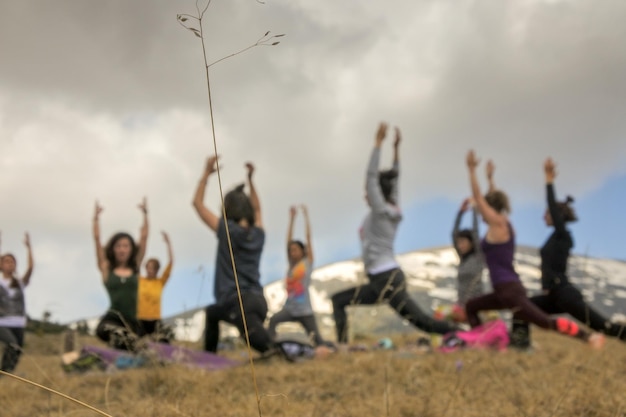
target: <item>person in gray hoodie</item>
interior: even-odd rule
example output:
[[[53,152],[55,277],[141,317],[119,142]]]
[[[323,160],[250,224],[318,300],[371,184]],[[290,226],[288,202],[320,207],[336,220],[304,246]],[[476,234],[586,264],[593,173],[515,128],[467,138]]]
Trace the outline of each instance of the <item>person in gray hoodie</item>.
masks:
[[[366,199],[370,209],[360,229],[360,235],[364,267],[369,283],[342,291],[332,296],[333,312],[336,326],[337,342],[346,343],[348,338],[348,326],[345,308],[351,305],[369,305],[386,302],[413,325],[427,332],[443,334],[453,331],[455,327],[447,322],[435,320],[423,311],[411,298],[407,292],[404,274],[396,260],[393,245],[398,226],[403,217],[398,202],[398,189],[399,161],[398,152],[401,139],[400,129],[396,128],[395,133],[393,165],[391,170],[379,171],[381,147],[387,132],[388,125],[382,122],[378,129],[366,173]]]
[[[457,214],[454,225],[452,237],[454,248],[460,260],[457,270],[457,306],[464,310],[465,305],[469,299],[482,295],[484,291],[482,280],[482,276],[484,267],[484,260],[480,247],[480,242],[476,209],[472,207],[472,229],[460,229],[460,225],[463,215],[471,208],[471,199],[464,200]]]

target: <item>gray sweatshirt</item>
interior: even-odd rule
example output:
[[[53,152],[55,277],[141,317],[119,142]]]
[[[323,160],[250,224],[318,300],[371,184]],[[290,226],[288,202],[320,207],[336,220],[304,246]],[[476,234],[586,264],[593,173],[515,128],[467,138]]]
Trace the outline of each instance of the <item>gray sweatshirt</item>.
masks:
[[[460,228],[460,223],[464,212],[459,211],[456,217],[452,235],[453,245],[460,259],[457,278],[458,282],[458,297],[457,304],[464,306],[469,299],[482,295],[484,291],[482,279],[482,274],[484,267],[484,259],[481,250],[478,229],[478,223],[476,210],[472,209],[472,243],[474,251],[464,257],[461,255],[456,245],[456,238]]]
[[[360,231],[364,266],[368,274],[378,274],[398,267],[395,257],[393,245],[398,225],[402,218],[400,208],[385,201],[379,184],[378,173],[380,154],[380,148],[375,147],[372,152],[367,169],[366,180],[366,188],[367,196],[370,207],[370,211],[365,218]],[[397,177],[393,183],[392,197],[397,205],[398,197]],[[399,163],[394,161],[393,169],[399,171]]]

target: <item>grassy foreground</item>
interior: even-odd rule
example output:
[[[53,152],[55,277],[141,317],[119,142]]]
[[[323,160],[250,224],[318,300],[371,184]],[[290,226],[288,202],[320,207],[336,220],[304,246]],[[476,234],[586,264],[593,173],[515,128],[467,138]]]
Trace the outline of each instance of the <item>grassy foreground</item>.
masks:
[[[108,373],[94,372],[82,375],[65,375],[61,369],[59,353],[62,345],[60,337],[27,335],[27,347],[16,372],[25,378],[66,394],[115,417],[226,416],[236,417],[275,416],[343,417],[354,416],[467,416],[626,417],[626,344],[610,339],[603,350],[595,351],[575,340],[534,329],[534,338],[538,347],[533,353],[466,351],[448,354],[436,353],[421,354],[404,349],[417,335],[394,338],[399,349],[335,354],[327,358],[292,364],[277,359],[255,364],[254,372],[261,400],[258,407],[251,368],[246,365],[225,371],[207,372],[176,366],[145,368]],[[91,417],[99,414],[34,386],[3,376],[0,380],[0,417]],[[231,352],[228,356],[246,359],[245,352]]]

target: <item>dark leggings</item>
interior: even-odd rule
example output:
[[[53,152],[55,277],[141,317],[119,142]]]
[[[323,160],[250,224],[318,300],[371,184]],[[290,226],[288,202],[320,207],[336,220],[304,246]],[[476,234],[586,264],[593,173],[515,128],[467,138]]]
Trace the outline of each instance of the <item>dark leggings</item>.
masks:
[[[583,339],[587,338],[588,334],[567,320],[563,319],[559,321],[552,319],[529,299],[526,294],[526,290],[520,281],[513,281],[494,285],[494,292],[469,300],[466,305],[466,312],[469,323],[473,328],[481,324],[478,312],[486,310],[496,310],[509,309],[513,314],[514,323],[522,321],[532,323],[542,328],[553,330]]]
[[[119,313],[110,310],[102,317],[96,329],[96,336],[111,346],[116,349],[127,350],[134,350],[134,340],[138,337],[142,335],[141,328],[138,321],[122,317]]]
[[[420,308],[410,297],[406,290],[405,278],[402,270],[397,268],[374,275],[368,275],[370,283],[342,291],[332,296],[333,312],[336,325],[337,341],[341,343],[346,343],[348,326],[345,308],[351,305],[369,305],[387,302],[400,315],[409,321],[416,327],[427,332],[444,334],[457,329],[447,322],[435,320],[424,312]]]
[[[224,321],[237,327],[241,336],[245,341],[245,332],[243,320],[237,294],[235,293],[220,303],[211,305],[206,308],[206,319],[204,343],[204,350],[211,352],[216,352],[219,340],[219,322]],[[250,292],[242,292],[242,300],[248,331],[250,346],[262,354],[274,347],[274,343],[268,332],[264,327],[264,323],[268,309],[266,301],[262,293]]]
[[[308,337],[313,336],[314,342],[316,346],[323,344],[325,343],[321,336],[316,323],[316,320],[313,314],[302,316],[296,316],[286,309],[283,309],[272,316],[269,323],[269,332],[272,338],[276,339],[276,328],[278,324],[285,322],[298,322],[303,326]]]
[[[157,319],[158,320],[139,320],[140,328],[141,335],[145,336],[148,335],[152,336],[153,340],[164,343],[169,343],[170,338],[174,335],[170,334],[169,328],[164,325],[162,321]]]
[[[6,346],[2,358],[0,368],[3,371],[8,372],[12,372],[18,364],[20,356],[22,352],[24,337],[24,328],[8,327],[0,327],[0,343],[4,343]]]
[[[548,294],[531,297],[530,300],[540,309],[548,315],[554,315],[567,313],[590,328],[626,342],[626,329],[624,325],[620,325],[613,323],[595,310],[586,303],[580,291],[570,283],[551,289]],[[528,323],[524,322],[517,322],[516,328],[528,332]]]

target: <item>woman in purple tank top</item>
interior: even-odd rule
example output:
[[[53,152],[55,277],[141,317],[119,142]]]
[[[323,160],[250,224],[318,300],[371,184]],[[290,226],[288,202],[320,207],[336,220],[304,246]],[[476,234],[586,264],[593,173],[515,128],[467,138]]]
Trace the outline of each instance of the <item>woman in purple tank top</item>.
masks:
[[[594,347],[601,347],[604,342],[604,336],[598,333],[590,333],[582,329],[574,322],[564,318],[552,319],[530,301],[527,297],[526,292],[513,265],[515,249],[515,234],[508,218],[510,208],[507,195],[503,192],[492,187],[486,195],[482,196],[476,173],[479,161],[471,149],[466,158],[472,194],[477,208],[488,227],[486,234],[481,243],[482,248],[493,288],[493,292],[470,300],[466,303],[466,312],[469,323],[473,328],[481,323],[478,313],[485,310],[495,310],[508,309],[512,310],[514,320],[523,320],[533,323],[542,328],[552,330],[587,341]]]

